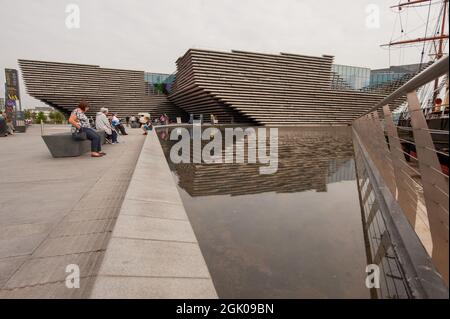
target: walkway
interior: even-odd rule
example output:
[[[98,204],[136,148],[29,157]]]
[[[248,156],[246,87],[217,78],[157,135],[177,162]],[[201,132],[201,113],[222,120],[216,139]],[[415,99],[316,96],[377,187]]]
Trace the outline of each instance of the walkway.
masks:
[[[104,149],[109,155],[99,159],[91,159],[88,154],[81,157],[57,159],[52,158],[40,136],[40,128],[36,125],[29,129],[26,133],[0,139],[0,174],[1,178],[0,199],[0,298],[81,298],[88,297],[126,191],[144,140],[140,130],[129,130],[130,135],[122,137],[119,145],[107,145]],[[67,289],[65,285],[66,271],[67,264],[76,264],[80,266],[81,289]],[[46,133],[68,130],[67,126],[47,126]]]

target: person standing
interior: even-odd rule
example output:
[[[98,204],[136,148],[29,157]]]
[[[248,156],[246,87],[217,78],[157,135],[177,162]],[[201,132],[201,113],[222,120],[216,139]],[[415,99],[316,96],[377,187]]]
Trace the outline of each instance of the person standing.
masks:
[[[90,127],[89,120],[85,114],[89,109],[89,104],[83,101],[79,103],[78,107],[73,110],[69,118],[69,122],[77,132],[85,133],[87,139],[91,141],[91,157],[101,157],[107,154],[101,151],[101,139],[98,133]]]
[[[129,120],[130,120],[130,124],[131,128],[135,128],[138,127],[137,120],[137,118],[133,115],[132,115]]]
[[[165,125],[165,121],[164,114],[161,114],[159,118],[159,124],[161,125]]]
[[[15,130],[12,119],[10,116],[6,115],[6,122],[8,133],[8,134],[13,135],[14,135]]]

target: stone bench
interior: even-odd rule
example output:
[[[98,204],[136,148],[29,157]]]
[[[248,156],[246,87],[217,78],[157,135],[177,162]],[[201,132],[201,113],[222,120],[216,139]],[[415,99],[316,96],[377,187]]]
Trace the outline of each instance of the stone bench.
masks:
[[[8,131],[7,125],[6,122],[3,118],[0,118],[0,136],[6,136]]]
[[[78,141],[74,140],[71,132],[65,132],[63,133],[58,133],[47,135],[43,135],[42,138],[47,146],[52,156],[56,158],[63,157],[73,157],[80,156],[85,153],[90,151],[91,147],[91,140]],[[105,145],[105,135],[103,130],[96,130],[99,134],[101,138],[101,143]]]

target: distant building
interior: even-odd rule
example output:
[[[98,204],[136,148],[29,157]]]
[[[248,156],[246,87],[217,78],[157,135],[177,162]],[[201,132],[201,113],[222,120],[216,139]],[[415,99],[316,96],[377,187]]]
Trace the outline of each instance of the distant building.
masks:
[[[121,117],[144,113],[157,116],[165,113],[172,119],[179,117],[187,119],[190,114],[197,117],[209,118],[212,113],[222,124],[226,122],[276,126],[317,125],[347,125],[406,82],[419,69],[403,67],[390,70],[371,70],[367,68],[333,64],[333,55],[311,56],[284,53],[270,54],[234,50],[230,52],[190,49],[176,61],[177,71],[173,74],[163,74],[138,71],[102,68],[98,66],[28,60],[19,60],[21,71],[29,94],[68,115],[83,98],[91,105],[86,115],[93,116],[102,107],[107,107],[110,111],[119,113]],[[392,102],[391,107],[396,108],[404,102],[404,96]],[[46,81],[35,81],[44,77]],[[390,76],[384,78],[386,71]]]
[[[421,64],[409,64],[411,65],[392,66],[389,68],[371,70],[370,77],[370,85],[373,86],[381,85],[385,83],[393,82],[394,81],[399,80],[405,77],[411,77],[418,73],[422,68],[427,65]]]
[[[375,88],[392,83],[401,81],[405,82],[427,66],[427,64],[415,64],[395,66],[391,66],[390,68],[378,69],[372,70],[368,68],[349,66],[346,65],[332,64],[332,87],[339,89],[369,91]]]
[[[47,116],[51,113],[50,112],[54,111],[55,110],[51,107],[47,107],[43,106],[45,107],[36,107],[31,109],[27,109],[31,112],[37,113],[42,112]]]
[[[166,94],[170,91],[174,76],[169,74],[154,74],[141,71],[101,68],[100,66],[26,60],[19,60],[20,67],[27,90],[30,95],[55,108],[68,116],[81,100],[89,101],[90,108],[87,113],[88,118],[95,115],[101,107],[106,107],[112,112],[118,113],[120,117],[135,115],[139,113],[149,113],[153,116],[158,116],[165,113],[173,120],[177,117],[187,118],[187,114],[168,101]],[[45,81],[36,81],[37,78],[45,78]]]
[[[37,112],[41,112],[39,111],[45,112],[49,112],[55,110],[51,107],[36,107],[33,109]]]

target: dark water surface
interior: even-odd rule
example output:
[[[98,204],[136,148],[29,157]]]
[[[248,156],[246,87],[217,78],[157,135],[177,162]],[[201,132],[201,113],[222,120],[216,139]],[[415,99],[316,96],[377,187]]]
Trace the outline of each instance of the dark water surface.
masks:
[[[172,164],[169,158],[170,147],[177,142],[168,140],[170,129],[159,129],[157,132],[177,184],[180,194],[198,240],[219,296],[223,298],[369,298],[369,292],[365,285],[366,256],[355,172],[351,132],[349,128],[279,128],[278,172],[271,175],[259,175],[259,164]]]

